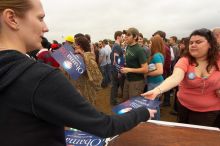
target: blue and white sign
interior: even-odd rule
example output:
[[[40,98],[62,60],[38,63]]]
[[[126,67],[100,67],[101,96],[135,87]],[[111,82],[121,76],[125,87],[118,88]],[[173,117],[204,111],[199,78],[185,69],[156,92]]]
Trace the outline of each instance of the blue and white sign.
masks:
[[[116,56],[116,62],[115,67],[118,73],[119,72],[120,72],[121,67],[125,66],[124,65],[124,59],[122,55],[122,57]]]
[[[75,129],[71,130],[66,130],[65,133],[66,142],[66,146],[104,146],[105,144],[105,138],[101,138],[97,136]]]
[[[112,111],[117,114],[122,114],[127,112],[133,109],[140,108],[138,107],[143,107],[151,109],[156,109],[161,103],[162,102],[158,101],[147,99],[141,96],[135,96],[137,97],[133,97],[126,101],[120,104],[115,106],[116,107],[113,107]]]
[[[57,50],[52,53],[52,57],[62,66],[64,70],[68,72],[72,79],[77,80],[82,73],[86,70],[84,62],[82,56],[81,56],[78,54],[74,54],[74,50],[71,45],[65,44]]]

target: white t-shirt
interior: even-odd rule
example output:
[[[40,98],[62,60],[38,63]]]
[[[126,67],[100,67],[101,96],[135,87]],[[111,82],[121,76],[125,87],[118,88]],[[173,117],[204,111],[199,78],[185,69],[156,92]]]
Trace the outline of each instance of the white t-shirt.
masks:
[[[105,45],[105,49],[106,53],[107,57],[106,55],[107,59],[106,57],[107,64],[111,64],[111,62],[110,55],[112,50],[110,46],[109,45]]]
[[[100,49],[99,54],[99,58],[103,58],[101,62],[100,61],[100,66],[108,65],[107,64],[107,52],[105,48],[101,48],[103,49]]]
[[[171,61],[174,61],[175,57],[174,52],[172,47],[170,47],[171,59]]]

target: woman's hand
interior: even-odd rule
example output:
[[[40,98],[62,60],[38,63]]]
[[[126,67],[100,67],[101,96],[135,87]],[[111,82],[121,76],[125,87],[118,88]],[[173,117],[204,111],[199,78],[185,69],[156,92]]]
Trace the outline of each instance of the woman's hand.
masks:
[[[154,89],[149,91],[142,94],[140,95],[143,96],[148,99],[152,99],[152,100],[156,98],[160,93],[161,95],[161,89],[160,91],[159,87],[158,87],[154,88]]]

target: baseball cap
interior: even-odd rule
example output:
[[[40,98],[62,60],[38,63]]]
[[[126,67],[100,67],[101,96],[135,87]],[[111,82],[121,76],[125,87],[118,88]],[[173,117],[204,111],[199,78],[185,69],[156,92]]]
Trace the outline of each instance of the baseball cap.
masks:
[[[75,41],[74,37],[70,35],[69,35],[65,37],[65,41],[70,41],[68,42],[74,43]]]
[[[139,32],[136,28],[132,27],[132,28],[127,29],[129,30],[123,30],[123,33],[127,35],[132,34],[134,36],[139,36]]]

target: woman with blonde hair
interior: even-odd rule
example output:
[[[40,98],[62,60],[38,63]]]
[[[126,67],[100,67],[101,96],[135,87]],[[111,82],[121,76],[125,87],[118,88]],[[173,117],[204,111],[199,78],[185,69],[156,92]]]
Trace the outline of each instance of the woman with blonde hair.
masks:
[[[85,98],[81,96],[71,84],[59,70],[45,64],[33,60],[26,55],[26,52],[42,47],[41,42],[44,34],[48,29],[44,21],[45,14],[41,4],[40,0],[1,0],[0,3],[0,146],[50,146],[65,146],[64,126],[72,127],[102,137],[108,137],[116,135],[132,128],[140,122],[148,120],[153,115],[154,111],[142,107],[121,115],[108,116],[96,110]]]

